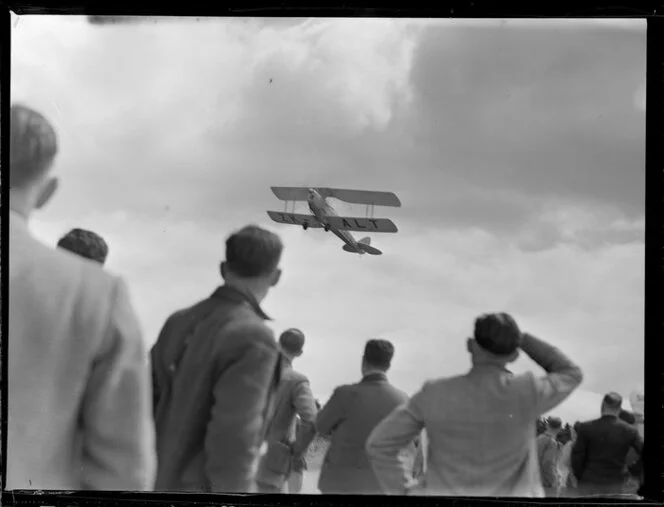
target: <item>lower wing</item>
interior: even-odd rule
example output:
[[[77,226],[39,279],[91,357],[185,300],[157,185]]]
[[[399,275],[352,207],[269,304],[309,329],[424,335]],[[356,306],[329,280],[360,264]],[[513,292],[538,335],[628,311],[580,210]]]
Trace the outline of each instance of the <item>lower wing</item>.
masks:
[[[326,217],[328,224],[333,228],[340,230],[359,232],[395,233],[399,231],[396,226],[391,220],[382,218],[366,218],[344,217],[334,217]]]
[[[267,211],[269,217],[274,221],[278,223],[291,225],[304,226],[311,228],[319,228],[323,227],[313,215],[309,215],[293,213],[271,211]]]

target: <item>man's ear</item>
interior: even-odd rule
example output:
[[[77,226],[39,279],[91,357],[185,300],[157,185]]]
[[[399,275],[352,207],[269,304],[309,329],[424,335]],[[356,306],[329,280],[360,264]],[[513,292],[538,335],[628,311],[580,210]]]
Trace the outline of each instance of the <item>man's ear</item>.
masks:
[[[471,353],[473,352],[473,339],[471,338],[467,338],[467,342],[466,343],[468,352]]]
[[[220,272],[223,279],[226,280],[227,274],[227,266],[225,261],[222,261],[220,265]]]
[[[273,274],[271,284],[272,287],[276,286],[279,283],[282,273],[281,269],[277,269]]]
[[[510,354],[508,359],[508,363],[512,363],[516,361],[519,357],[519,350],[517,349],[511,354]]]
[[[51,177],[44,183],[40,190],[35,206],[36,209],[40,209],[48,203],[53,196],[57,190],[59,185],[59,181],[57,177]]]

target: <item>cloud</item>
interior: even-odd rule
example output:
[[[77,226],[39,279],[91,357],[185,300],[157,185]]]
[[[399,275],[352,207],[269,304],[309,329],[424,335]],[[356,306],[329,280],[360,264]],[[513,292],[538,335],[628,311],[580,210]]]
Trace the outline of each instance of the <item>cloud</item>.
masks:
[[[324,400],[338,384],[357,381],[365,339],[380,336],[394,341],[397,351],[391,375],[396,384],[412,393],[428,378],[463,373],[470,365],[463,342],[479,312],[510,310],[524,327],[559,347],[583,367],[587,380],[559,411],[580,414],[585,401],[595,412],[598,393],[613,390],[624,392],[643,379],[644,113],[634,101],[645,75],[645,31],[642,23],[544,22],[521,26],[517,21],[446,23],[418,20],[226,20],[199,22],[167,20],[141,25],[94,26],[79,18],[23,17],[13,33],[12,96],[43,110],[57,126],[62,147],[56,170],[63,180],[62,191],[34,222],[35,231],[51,245],[71,227],[87,227],[103,235],[110,244],[109,269],[127,278],[148,345],[152,344],[168,314],[209,295],[220,281],[218,270],[227,234],[246,223],[260,223],[280,233],[286,245],[283,280],[264,303],[276,333],[293,325],[305,330],[308,345],[298,367],[310,376],[315,392]],[[404,207],[376,210],[398,223],[399,233],[371,238],[386,255],[376,257],[348,255],[333,235],[268,223],[265,210],[283,207],[269,191],[269,185],[312,185],[397,191]],[[363,207],[334,202],[340,212],[364,215]],[[514,366],[517,371],[540,368],[524,357]]]

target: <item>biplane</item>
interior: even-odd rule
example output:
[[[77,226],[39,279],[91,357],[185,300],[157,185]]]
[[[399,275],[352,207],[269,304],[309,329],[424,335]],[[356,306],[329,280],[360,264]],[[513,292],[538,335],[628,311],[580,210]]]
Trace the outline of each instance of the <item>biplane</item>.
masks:
[[[384,218],[373,218],[374,206],[400,207],[401,203],[394,193],[386,192],[325,188],[271,187],[272,191],[278,199],[284,201],[284,212],[267,211],[270,218],[277,223],[300,226],[305,230],[312,228],[322,228],[327,232],[332,232],[344,242],[343,251],[360,254],[381,255],[381,251],[371,245],[371,241],[368,236],[356,241],[351,232],[360,232],[395,233],[399,230],[391,220]],[[340,216],[327,201],[328,197],[349,203],[367,205],[367,212],[365,218]],[[299,201],[307,202],[312,215],[294,213],[295,203]],[[288,202],[292,202],[292,212],[288,211]]]

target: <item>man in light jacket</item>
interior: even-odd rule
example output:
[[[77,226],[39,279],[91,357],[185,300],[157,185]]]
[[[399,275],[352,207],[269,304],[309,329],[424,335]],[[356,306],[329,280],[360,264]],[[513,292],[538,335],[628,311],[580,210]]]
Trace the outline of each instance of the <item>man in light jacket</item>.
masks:
[[[395,411],[379,424],[368,439],[367,450],[377,476],[386,491],[391,494],[420,494],[454,496],[502,496],[543,497],[535,439],[535,420],[564,401],[582,381],[581,369],[555,348],[527,333],[522,334],[513,318],[504,313],[480,316],[476,321],[474,337],[467,340],[467,348],[471,356],[472,368],[468,374],[430,381],[404,406]],[[428,461],[424,489],[411,482],[397,454],[420,433],[425,428],[429,439]],[[507,364],[517,360],[519,348],[547,371],[545,376],[537,376],[532,373],[514,375],[506,369]]]
[[[10,130],[10,186],[8,396],[7,470],[7,489],[100,490],[150,490],[153,486],[156,464],[154,432],[151,410],[151,386],[146,361],[147,353],[125,284],[117,277],[103,271],[99,264],[64,250],[51,248],[37,241],[29,232],[29,220],[33,211],[45,205],[56,191],[58,181],[50,172],[57,150],[56,132],[42,115],[24,106],[15,105],[11,107]]]
[[[267,445],[267,454],[262,457],[257,475],[258,492],[271,493],[283,492],[287,481],[289,493],[298,493],[302,490],[303,471],[305,467],[305,454],[316,433],[315,425],[317,410],[314,397],[307,376],[293,369],[293,360],[302,355],[306,336],[298,329],[288,329],[280,335],[279,342],[284,358],[284,369],[275,401],[275,412],[266,435]],[[290,459],[283,463],[284,469],[273,459],[287,448],[290,452]],[[296,417],[300,423],[297,431]]]

